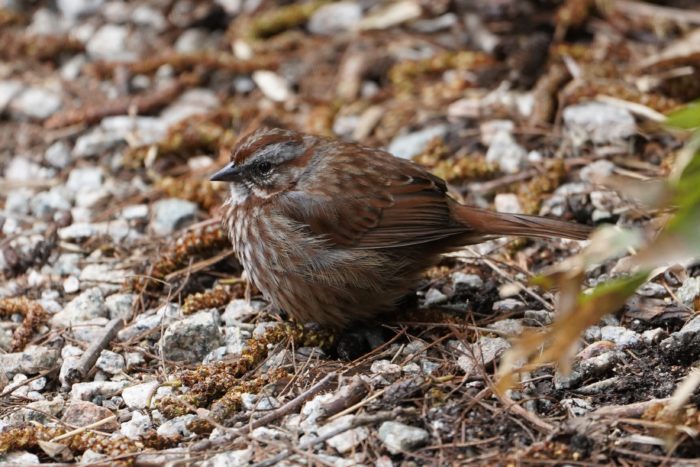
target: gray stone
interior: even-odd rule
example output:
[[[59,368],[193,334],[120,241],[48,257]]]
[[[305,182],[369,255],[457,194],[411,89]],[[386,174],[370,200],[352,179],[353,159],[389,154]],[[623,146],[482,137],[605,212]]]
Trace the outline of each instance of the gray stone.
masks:
[[[162,119],[153,117],[139,117],[123,115],[119,116],[108,117],[102,120],[100,124],[101,129],[122,141],[135,140],[144,145],[156,143],[167,135],[168,125]]]
[[[198,205],[192,202],[176,198],[168,198],[157,201],[153,206],[154,213],[152,223],[153,232],[159,235],[168,235],[185,226],[195,219],[198,209]]]
[[[253,448],[247,448],[245,449],[233,450],[217,454],[202,462],[200,467],[238,467],[250,465],[253,454]],[[220,2],[223,0],[217,0]]]
[[[179,305],[171,303],[159,308],[155,313],[147,314],[149,313],[139,314],[131,324],[123,329],[117,334],[117,338],[121,341],[127,341],[141,334],[146,333],[154,329],[162,323],[167,325],[179,317],[180,310]]]
[[[121,217],[126,220],[131,221],[144,221],[148,219],[149,213],[149,209],[148,205],[144,204],[137,205],[128,206],[123,209],[121,213]]]
[[[55,213],[59,211],[69,211],[72,206],[64,187],[59,186],[47,191],[41,192],[32,197],[29,204],[32,214],[38,218],[45,221],[49,221],[53,219]]]
[[[567,398],[560,401],[561,406],[565,408],[572,417],[580,417],[593,410],[593,408],[587,400],[579,398]]]
[[[108,296],[105,302],[106,306],[109,311],[109,315],[110,319],[118,318],[128,322],[131,319],[132,315],[132,307],[136,300],[136,296],[134,294],[122,293],[118,293]]]
[[[172,104],[162,111],[160,118],[166,125],[170,126],[186,118],[196,115],[207,113],[219,107],[220,103],[219,99],[213,91],[203,88],[197,88],[188,90],[184,93]]]
[[[102,293],[99,288],[90,288],[69,302],[62,311],[54,315],[51,319],[52,325],[56,327],[67,327],[72,323],[91,320],[100,317],[105,318],[109,316],[109,311],[105,304]]]
[[[5,80],[0,82],[0,114],[2,114],[8,106],[14,97],[15,98],[22,91],[23,85],[21,81],[15,80]]]
[[[492,365],[501,354],[511,346],[507,339],[499,337],[481,337],[478,341],[470,345],[470,350],[466,351],[458,357],[457,364],[467,375],[475,375],[478,368],[483,364],[484,368]]]
[[[70,149],[68,145],[62,141],[57,141],[48,147],[44,155],[44,160],[49,164],[59,169],[64,169],[70,164],[71,160]]]
[[[697,315],[689,321],[678,331],[673,333],[667,338],[660,342],[660,349],[672,357],[676,357],[686,355],[691,351],[697,353],[700,348],[700,315]]]
[[[99,263],[97,264],[89,264],[84,267],[80,274],[80,278],[81,282],[90,283],[103,283],[119,285],[124,284],[131,274],[130,270],[120,268],[110,264]]]
[[[689,307],[694,308],[693,304],[696,298],[700,296],[700,277],[691,277],[687,279],[677,291],[676,293],[680,301]]]
[[[132,418],[127,422],[121,424],[120,433],[130,439],[137,440],[141,439],[152,427],[152,422],[149,416],[138,411],[134,411],[132,414]]]
[[[639,295],[647,297],[657,298],[661,298],[667,296],[668,292],[664,286],[660,284],[653,282],[647,282],[638,288],[636,292]]]
[[[479,127],[481,143],[487,146],[492,145],[498,134],[502,132],[505,132],[512,135],[515,129],[515,123],[511,120],[500,119],[502,120],[490,120],[480,123]]]
[[[174,46],[176,51],[182,53],[191,53],[203,50],[210,47],[211,43],[207,29],[192,28],[184,31],[177,39]]]
[[[601,329],[601,339],[614,342],[618,348],[622,349],[639,345],[642,341],[641,336],[635,332],[622,326],[603,326]]]
[[[349,453],[358,447],[362,442],[368,438],[370,433],[367,427],[361,426],[343,432],[328,439],[326,443],[337,451],[342,454]],[[355,417],[355,415],[346,415],[336,419],[331,422],[324,425],[318,431],[318,436],[324,436],[350,423]]]
[[[0,464],[7,466],[17,466],[36,465],[41,464],[37,455],[23,450],[13,451],[0,455]]]
[[[519,199],[517,195],[512,193],[500,193],[495,196],[494,203],[495,210],[499,212],[521,214],[522,212],[522,207],[520,203]]]
[[[567,376],[559,371],[555,372],[554,385],[557,390],[574,388],[579,386],[582,382],[601,375],[612,370],[613,367],[625,359],[625,353],[620,350],[612,350],[579,362]]]
[[[178,436],[185,438],[190,436],[192,433],[188,430],[187,425],[198,418],[197,415],[189,414],[187,415],[179,416],[165,422],[157,428],[157,434],[162,437],[171,438]]]
[[[100,128],[97,128],[89,132],[80,136],[77,140],[72,152],[72,155],[77,158],[99,156],[114,148],[124,141],[122,137],[114,133],[108,132]]]
[[[382,423],[378,431],[379,438],[391,454],[398,454],[405,451],[410,451],[426,444],[429,439],[429,434],[426,430],[401,423],[393,421],[387,421]]]
[[[55,36],[65,33],[66,26],[60,15],[50,9],[42,7],[36,10],[32,16],[32,22],[26,29],[27,34],[31,36],[39,36],[44,35]]]
[[[526,305],[522,302],[516,299],[511,298],[508,298],[498,301],[493,304],[493,311],[496,313],[502,313],[519,311],[524,309]]]
[[[573,140],[575,145],[579,145],[583,142],[588,141],[599,144],[620,142],[635,134],[637,130],[635,119],[629,111],[620,107],[596,102],[589,102],[566,107],[563,112],[563,119],[568,136]]]
[[[72,325],[70,334],[72,338],[78,341],[86,343],[91,343],[103,337],[105,327],[109,321],[107,318],[95,318],[93,319],[79,322],[79,325]]]
[[[122,61],[131,61],[137,58],[137,54],[129,49],[128,43],[129,31],[127,27],[113,24],[103,24],[95,33],[86,44],[86,49],[91,58],[95,60]]]
[[[612,175],[615,168],[615,164],[605,159],[601,159],[593,162],[587,165],[580,170],[579,175],[582,181],[594,184],[601,184],[604,178]]]
[[[42,120],[48,118],[62,107],[62,101],[60,95],[53,91],[45,88],[35,87],[25,89],[13,98],[9,106],[11,113],[23,118]]]
[[[516,173],[523,167],[527,155],[527,151],[517,143],[511,133],[506,131],[499,131],[494,135],[486,155],[487,162],[497,164],[502,171],[509,174]]]
[[[120,393],[124,387],[128,385],[128,382],[122,381],[93,381],[73,384],[71,390],[71,400],[79,400],[92,401],[96,396],[107,397],[111,397]]]
[[[264,308],[265,304],[263,301],[254,300],[249,303],[244,299],[233,299],[226,307],[221,317],[221,318],[226,326],[236,326],[241,321],[257,314]]]
[[[81,167],[71,170],[66,183],[66,187],[73,192],[76,193],[83,191],[92,191],[101,188],[104,182],[104,177],[102,169],[98,167]]]
[[[447,302],[448,297],[439,290],[435,288],[430,288],[425,295],[425,300],[424,305],[427,306],[438,305]]]
[[[194,363],[199,362],[212,350],[222,344],[223,337],[218,325],[219,315],[215,310],[200,312],[172,324],[166,329],[161,340],[161,350],[163,357],[169,360]]]
[[[10,190],[7,195],[5,203],[5,212],[13,214],[25,215],[29,214],[30,204],[32,200],[33,194],[32,190],[24,188]]]
[[[282,76],[270,70],[258,70],[252,73],[252,79],[263,94],[269,99],[275,102],[285,102],[291,98],[292,92],[289,82]]]
[[[654,329],[647,330],[642,333],[642,339],[645,343],[650,344],[655,344],[660,342],[664,339],[668,337],[668,333],[664,329],[660,328],[656,328]]]
[[[55,176],[55,170],[44,168],[35,162],[23,156],[15,156],[7,165],[5,169],[4,176],[5,179],[13,181],[30,181],[34,182],[38,180],[44,180],[49,179]]]
[[[97,11],[104,2],[104,0],[57,0],[56,4],[63,15],[70,19],[74,19]]]
[[[437,138],[443,138],[446,134],[448,130],[448,125],[437,125],[415,132],[397,136],[392,140],[388,148],[388,152],[400,158],[409,159],[420,154],[427,146],[430,141]]]
[[[521,334],[524,328],[523,325],[523,320],[519,319],[505,319],[493,323],[488,325],[487,328],[497,332],[501,335],[509,337],[518,336]]]
[[[57,350],[46,347],[36,346],[28,346],[23,352],[7,353],[0,353],[0,367],[8,378],[13,378],[16,374],[33,375],[52,368],[58,360],[59,354]]]
[[[167,27],[167,21],[160,11],[151,6],[142,4],[143,5],[137,5],[134,9],[131,15],[131,20],[136,24],[140,26],[145,27],[157,32],[161,32]]]
[[[122,372],[125,368],[125,361],[123,356],[117,353],[104,349],[96,361],[95,366],[106,373],[114,375]]]
[[[124,402],[128,408],[133,410],[142,409],[146,409],[148,404],[149,399],[152,399],[155,392],[159,385],[159,381],[151,381],[128,387],[123,390],[122,395]]]
[[[247,393],[241,394],[241,399],[243,406],[246,410],[257,411],[269,411],[280,407],[280,402],[275,398],[270,396]]]
[[[325,5],[315,11],[309,20],[308,25],[308,29],[312,34],[323,35],[333,35],[352,30],[357,27],[362,17],[362,7],[358,3],[349,1],[342,1]]]
[[[103,420],[113,415],[110,410],[87,401],[77,400],[73,400],[66,409],[62,419],[63,422],[76,427],[83,427]],[[99,426],[99,431],[113,432],[119,428],[119,423],[115,420]]]
[[[524,310],[524,324],[530,326],[545,326],[551,324],[553,321],[554,315],[552,312],[545,310]]]

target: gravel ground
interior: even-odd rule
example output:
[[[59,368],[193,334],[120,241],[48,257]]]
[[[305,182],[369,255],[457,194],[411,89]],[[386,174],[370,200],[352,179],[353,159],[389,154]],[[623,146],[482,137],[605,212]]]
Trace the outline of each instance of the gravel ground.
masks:
[[[465,202],[506,212],[536,213],[593,225],[612,224],[655,231],[661,217],[600,183],[612,175],[644,180],[666,177],[686,136],[659,125],[660,115],[698,97],[700,9],[692,2],[616,2],[607,8],[590,1],[314,1],[299,3],[245,0],[0,1],[0,378],[0,464],[69,463],[159,465],[169,461],[207,466],[270,465],[611,465],[690,465],[699,454],[697,398],[692,395],[673,438],[659,412],[700,356],[700,267],[688,258],[641,286],[624,307],[587,329],[576,346],[570,372],[551,364],[531,369],[512,390],[498,396],[492,383],[501,356],[524,330],[544,328],[555,318],[556,293],[529,286],[529,279],[580,251],[585,242],[501,239],[466,248],[432,268],[398,313],[361,328],[335,335],[313,326],[290,324],[248,284],[218,223],[225,189],[206,177],[225,162],[239,134],[266,123],[359,141],[419,162],[446,180]],[[587,269],[586,288],[618,277],[629,255],[624,254]]]

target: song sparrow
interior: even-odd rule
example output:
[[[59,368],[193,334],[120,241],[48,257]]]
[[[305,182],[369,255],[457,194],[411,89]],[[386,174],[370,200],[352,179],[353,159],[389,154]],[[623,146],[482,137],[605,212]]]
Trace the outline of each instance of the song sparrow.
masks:
[[[283,129],[262,128],[242,138],[233,151],[230,163],[211,177],[212,181],[230,181],[230,197],[226,202],[223,220],[237,255],[252,281],[271,303],[302,322],[312,321],[327,327],[342,328],[351,323],[370,319],[380,312],[391,310],[416,282],[422,270],[437,263],[440,255],[461,246],[504,235],[586,239],[591,227],[541,217],[494,212],[460,204],[448,195],[445,182],[412,162],[398,158],[382,150]]]

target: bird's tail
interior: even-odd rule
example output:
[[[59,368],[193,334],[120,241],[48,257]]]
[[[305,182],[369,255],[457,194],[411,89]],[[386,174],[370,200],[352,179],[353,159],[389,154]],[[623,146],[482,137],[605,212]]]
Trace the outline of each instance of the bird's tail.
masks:
[[[504,235],[542,237],[557,237],[581,240],[587,239],[593,228],[589,226],[580,224],[531,215],[513,214],[502,213],[454,203],[453,208],[453,217],[478,233],[489,235]]]

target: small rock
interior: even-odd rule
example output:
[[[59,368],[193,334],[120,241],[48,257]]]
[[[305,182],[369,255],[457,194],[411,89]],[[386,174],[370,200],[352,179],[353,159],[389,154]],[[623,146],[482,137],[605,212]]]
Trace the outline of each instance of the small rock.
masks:
[[[380,29],[385,29],[396,26],[411,20],[417,19],[422,13],[422,9],[419,2],[411,0],[404,0],[390,3],[383,7],[376,10],[362,20],[360,24],[361,29],[365,30]]]
[[[142,353],[138,352],[126,352],[125,357],[127,369],[131,369],[137,366],[143,365],[145,363],[145,359]]]
[[[14,80],[5,80],[0,82],[0,114],[2,114],[14,97],[15,98],[22,91],[23,87],[22,81]]]
[[[128,206],[123,209],[121,213],[122,218],[128,221],[144,221],[148,219],[149,213],[149,209],[148,205],[144,204],[140,204],[138,205],[134,205]]]
[[[667,337],[668,337],[668,333],[664,329],[660,328],[656,328],[654,329],[647,330],[642,333],[642,339],[645,343],[650,344],[655,344],[660,342]]]
[[[185,92],[172,104],[162,111],[160,118],[166,125],[171,126],[191,116],[202,114],[212,111],[220,106],[220,101],[214,92],[208,89],[202,88],[195,88]]]
[[[636,292],[639,295],[646,297],[656,298],[660,298],[664,297],[669,293],[663,285],[653,282],[647,282],[638,288]]]
[[[11,466],[16,466],[39,465],[40,463],[39,459],[37,455],[23,450],[14,450],[0,455],[0,464],[10,467]]]
[[[121,341],[127,341],[141,334],[150,331],[163,323],[168,324],[177,319],[180,314],[180,309],[179,305],[170,303],[162,307],[152,314],[139,314],[131,324],[123,329],[117,334],[117,338]]]
[[[66,403],[61,396],[56,396],[51,400],[40,400],[29,403],[25,406],[3,418],[3,422],[0,422],[0,427],[2,427],[4,421],[14,424],[24,424],[34,422],[45,425],[54,422],[63,410]]]
[[[123,356],[117,353],[104,349],[96,361],[95,366],[106,373],[113,375],[120,373],[125,369],[125,361]]]
[[[347,1],[342,1],[325,5],[315,11],[309,20],[308,25],[308,29],[312,34],[323,35],[333,35],[354,29],[359,23],[362,18],[362,8],[358,3]]]
[[[109,311],[109,319],[121,319],[125,321],[130,321],[132,314],[132,308],[136,300],[136,296],[134,294],[124,293],[117,293],[111,295],[106,298],[105,303],[106,306]]]
[[[128,438],[135,440],[141,439],[152,427],[152,422],[149,416],[138,411],[134,411],[132,414],[132,418],[127,422],[121,424],[120,433]]]
[[[99,288],[90,288],[69,302],[62,311],[52,316],[51,321],[52,325],[56,327],[68,327],[71,323],[91,320],[97,318],[105,318],[109,315],[109,311],[105,304],[102,293]]]
[[[4,177],[6,180],[17,181],[32,181],[43,180],[51,178],[55,175],[55,170],[43,168],[37,163],[22,156],[15,156],[5,168]]]
[[[94,382],[74,383],[71,390],[71,400],[81,400],[90,401],[99,396],[105,397],[107,398],[119,394],[128,383],[124,381],[92,381]]]
[[[152,397],[159,385],[159,381],[148,382],[139,384],[125,388],[122,392],[122,397],[126,406],[130,409],[135,410],[148,408],[147,403]]]
[[[67,408],[62,418],[63,422],[76,427],[83,427],[105,419],[114,415],[111,411],[106,408],[97,405],[90,402],[79,400],[73,400]],[[112,432],[118,430],[120,426],[116,419],[99,426],[100,431]]]
[[[523,167],[527,155],[527,151],[517,143],[511,133],[506,131],[500,131],[495,134],[487,152],[486,157],[487,162],[497,164],[502,171],[509,174],[516,173]]]
[[[180,361],[193,363],[199,362],[212,350],[220,345],[223,337],[218,325],[219,317],[217,310],[202,311],[170,325],[165,331],[161,340],[161,350],[164,358],[174,361]]]
[[[510,298],[505,299],[501,300],[494,303],[492,308],[495,313],[507,313],[512,312],[519,311],[524,309],[526,305],[522,302],[516,299]]]
[[[174,198],[168,198],[157,201],[153,206],[154,212],[152,224],[153,231],[158,235],[162,236],[171,234],[175,231],[185,226],[193,220],[194,220],[198,210],[197,204],[185,200]]]
[[[173,418],[163,423],[157,428],[157,435],[168,438],[172,438],[177,436],[185,438],[190,436],[192,433],[188,430],[187,425],[198,418],[196,415],[190,414]]]
[[[676,293],[680,301],[693,309],[695,309],[694,305],[696,298],[700,297],[700,277],[691,277],[687,279],[677,291]]]
[[[66,187],[73,192],[76,193],[83,191],[93,191],[101,188],[104,182],[104,177],[102,169],[98,167],[82,167],[71,170],[66,183]]]
[[[660,348],[666,353],[673,357],[680,357],[684,356],[687,358],[690,351],[692,351],[694,355],[698,354],[700,347],[700,315],[697,315],[689,321],[678,331],[673,333],[667,338],[660,342]]]
[[[589,102],[566,107],[563,112],[563,119],[567,133],[574,142],[577,147],[587,140],[599,144],[620,142],[636,133],[637,129],[635,120],[629,111],[620,107],[596,102]]]
[[[80,283],[78,279],[74,276],[70,276],[64,280],[63,285],[64,292],[67,294],[72,294],[78,292],[80,289]]]
[[[400,365],[392,363],[388,360],[377,360],[372,363],[370,371],[375,374],[390,375],[399,375],[402,370]]]
[[[325,442],[342,454],[349,453],[361,444],[365,440],[369,437],[369,431],[366,427],[363,426],[351,429],[330,438]],[[324,436],[349,423],[356,416],[352,415],[345,415],[321,427],[318,431],[318,436]]]
[[[552,312],[545,310],[524,310],[524,319],[523,323],[528,326],[544,326],[549,325],[553,322],[554,316]]]
[[[488,147],[494,142],[498,133],[505,132],[512,135],[515,129],[515,123],[511,120],[489,120],[479,124],[481,143]]]
[[[522,212],[522,207],[519,200],[518,196],[514,194],[510,193],[501,193],[496,195],[494,201],[494,205],[495,209],[499,212],[521,214]]]
[[[439,290],[435,288],[431,288],[425,295],[425,300],[424,305],[427,306],[438,305],[447,302],[448,297]]]
[[[246,410],[265,411],[273,410],[277,408],[281,405],[279,401],[275,398],[270,396],[260,396],[256,394],[244,393],[241,397],[243,405]]]
[[[211,42],[207,29],[192,28],[184,31],[178,38],[175,43],[175,50],[180,53],[192,53],[204,50],[209,47]]]
[[[76,19],[79,17],[84,16],[97,11],[104,2],[104,0],[57,0],[56,4],[58,8],[64,16],[72,20]]]
[[[400,158],[409,159],[421,153],[426,147],[430,141],[436,138],[443,138],[447,133],[448,129],[447,125],[437,125],[415,132],[397,136],[392,140],[388,148],[388,152]]]
[[[617,347],[622,349],[639,345],[642,341],[641,335],[631,330],[621,326],[603,326],[601,329],[601,338],[615,343]]]
[[[277,102],[285,102],[291,97],[292,93],[290,86],[287,80],[273,71],[265,70],[258,70],[252,73],[252,79],[264,95],[271,100]]]
[[[590,403],[584,399],[578,398],[570,398],[566,399],[562,399],[560,402],[561,406],[565,408],[572,417],[580,417],[593,410],[593,408]]]
[[[486,367],[493,364],[496,360],[506,349],[510,348],[510,344],[506,339],[499,337],[481,337],[478,341],[470,345],[471,351],[468,350],[463,354],[458,357],[457,364],[467,375],[475,375],[478,367],[482,365]]]
[[[429,439],[429,435],[426,430],[401,423],[392,421],[387,421],[382,423],[378,431],[378,436],[390,453],[395,454],[399,454],[402,452],[411,450],[425,445]]]
[[[9,353],[0,353],[0,367],[8,378],[12,378],[19,373],[26,375],[32,375],[40,373],[53,367],[56,363],[60,353],[54,349],[46,347],[29,345],[23,352]]]
[[[580,362],[567,376],[557,371],[555,374],[554,383],[555,389],[571,389],[579,386],[582,382],[610,371],[616,365],[625,359],[625,355],[623,351],[619,350],[612,350]]]
[[[16,96],[11,102],[9,107],[11,112],[21,117],[40,120],[44,120],[52,115],[62,107],[62,101],[60,95],[48,89],[35,87],[25,89]]]
[[[38,193],[30,200],[30,211],[38,218],[47,221],[53,220],[56,211],[69,211],[71,208],[71,203],[67,198],[65,190],[61,187],[56,187],[56,188],[46,191]]]
[[[119,144],[123,142],[123,138],[116,134],[105,131],[99,127],[87,133],[82,135],[77,139],[71,155],[77,158],[84,158],[97,156],[101,155],[114,148]]]
[[[602,159],[593,162],[587,165],[580,170],[579,175],[582,181],[594,184],[599,184],[603,182],[605,178],[612,175],[616,165],[606,159]]]
[[[201,463],[201,467],[237,467],[249,465],[251,462],[253,454],[253,448],[248,448],[236,450],[228,451],[214,455]]]
[[[254,300],[249,303],[244,299],[233,299],[226,307],[224,312],[221,317],[226,326],[236,326],[239,322],[259,313],[265,306],[264,302]]]
[[[93,60],[122,61],[131,61],[137,58],[137,54],[129,50],[128,44],[129,30],[124,26],[112,24],[103,24],[89,40],[86,45],[86,50]]]
[[[493,323],[488,325],[487,328],[497,332],[501,335],[508,337],[512,337],[521,335],[524,328],[523,324],[523,320],[519,319],[505,319]]]

